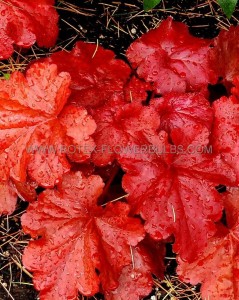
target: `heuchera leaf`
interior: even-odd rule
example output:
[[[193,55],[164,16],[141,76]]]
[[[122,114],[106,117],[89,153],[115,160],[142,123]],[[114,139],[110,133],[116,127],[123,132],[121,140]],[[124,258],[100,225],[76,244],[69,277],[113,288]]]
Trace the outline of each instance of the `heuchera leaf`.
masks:
[[[95,110],[94,117],[97,123],[97,130],[94,136],[96,146],[96,150],[92,155],[93,162],[97,165],[103,165],[114,162],[112,161],[117,158],[118,154],[129,146],[130,146],[134,139],[148,142],[149,134],[153,135],[160,124],[160,120],[157,113],[150,107],[144,107],[138,103],[125,104],[116,99],[115,102],[111,101],[111,106],[106,106]],[[123,122],[124,118],[130,120]]]
[[[41,236],[39,239],[30,242],[24,252],[23,261],[26,268],[34,272],[34,286],[38,289],[42,300],[63,299],[76,299],[79,290],[83,294],[89,296],[98,292],[100,282],[104,291],[109,291],[117,288],[120,275],[123,268],[131,264],[132,259],[130,248],[136,246],[144,238],[144,230],[139,219],[128,217],[129,211],[128,204],[118,202],[114,204],[110,203],[104,208],[97,206],[97,198],[101,195],[104,184],[102,180],[98,175],[93,175],[88,178],[84,177],[81,172],[65,174],[62,183],[58,185],[57,189],[44,191],[39,197],[37,202],[30,204],[26,214],[22,218],[22,224],[25,232],[35,238]]]
[[[223,193],[224,206],[226,214],[226,219],[227,227],[232,228],[233,228],[233,226],[237,224],[239,216],[239,188],[237,187],[232,187],[234,188],[227,187],[227,191]]]
[[[195,140],[197,144],[200,139],[200,145],[208,144],[208,139],[210,132],[213,119],[213,112],[207,99],[201,94],[192,93],[188,94],[170,93],[163,97],[157,98],[153,101],[153,104],[160,116],[161,123],[159,128],[166,131],[169,133],[172,140],[173,144],[187,146],[192,145]]]
[[[96,151],[93,152],[92,161],[99,166],[103,166],[113,162],[116,156],[112,148],[119,142],[118,133],[114,123],[116,111],[129,102],[139,103],[144,102],[148,97],[147,91],[150,91],[152,88],[150,84],[138,79],[134,76],[130,77],[131,71],[130,67],[122,61],[116,58],[112,51],[106,50],[100,46],[92,44],[87,44],[82,42],[78,42],[75,47],[70,53],[63,51],[55,53],[49,57],[46,61],[57,64],[60,71],[68,71],[72,77],[70,102],[76,105],[83,105],[93,117],[96,121],[97,127],[94,137],[96,144]]]
[[[28,177],[25,182],[14,181],[14,185],[16,189],[16,194],[17,192],[18,197],[25,201],[29,201],[29,202],[33,201],[37,199],[37,194],[36,189],[38,186],[38,185],[35,181],[31,181]]]
[[[127,102],[140,103],[147,100],[148,96],[148,93],[146,92],[150,92],[152,89],[152,85],[141,80],[134,76],[132,76],[130,80],[127,83],[124,88],[124,91],[125,99]]]
[[[178,151],[175,145],[168,144],[167,138],[167,134],[163,132],[158,133],[156,125],[151,115],[147,122],[140,116],[135,118],[136,108],[130,105],[122,109],[120,116],[116,121],[127,132],[127,126],[134,130],[130,131],[130,139],[131,151],[121,152],[118,158],[126,174],[123,179],[123,187],[129,195],[128,200],[135,214],[140,214],[145,221],[145,229],[153,238],[158,239],[166,238],[174,233],[176,240],[174,247],[175,252],[179,252],[184,259],[193,260],[196,255],[200,253],[207,244],[208,236],[212,236],[215,231],[214,221],[218,221],[222,213],[222,203],[219,195],[214,187],[219,184],[235,184],[236,180],[235,170],[213,153],[203,153],[202,148],[185,148]],[[197,146],[202,146],[199,139]],[[141,107],[142,113],[145,108]],[[141,122],[146,125],[140,126]],[[208,132],[205,137],[208,138]]]
[[[96,148],[92,155],[92,161],[98,166],[103,166],[113,162],[121,148],[127,144],[130,135],[129,132],[123,132],[128,130],[131,131],[130,124],[127,129],[122,127],[118,115],[122,108],[127,106],[130,102],[135,106],[136,111],[133,115],[140,113],[141,104],[146,102],[148,97],[147,92],[151,90],[151,86],[133,76],[124,87],[123,93],[114,94],[105,104],[97,108],[88,109],[97,124],[97,128],[94,136],[94,140],[96,144]],[[155,122],[156,113],[151,109],[147,117],[151,118],[157,127],[158,126],[157,121]],[[146,122],[140,126],[146,126],[147,122],[151,122],[144,117]]]
[[[191,263],[190,264],[180,259],[178,260],[179,266],[177,270],[182,280],[195,284],[200,283],[202,284],[201,293],[203,299],[220,300],[235,300],[239,298],[239,281],[238,277],[239,271],[239,249],[238,245],[239,235],[239,229],[238,220],[239,214],[238,189],[231,189],[224,198],[227,218],[230,222],[228,223],[229,229],[222,225],[218,225],[218,230],[217,235],[210,240],[207,247],[197,260]],[[227,201],[231,202],[227,205]],[[231,220],[230,217],[234,217]],[[232,216],[232,211],[234,211]]]
[[[129,195],[128,199],[130,204],[135,208],[136,213],[140,213],[142,218],[146,220],[145,227],[146,231],[156,239],[166,238],[174,233],[176,240],[174,246],[174,251],[179,254],[183,259],[192,260],[201,252],[207,243],[208,237],[213,235],[215,231],[214,222],[220,219],[222,211],[222,204],[214,186],[220,183],[227,181],[226,169],[230,177],[231,170],[227,166],[222,164],[218,158],[192,154],[194,155],[171,155],[171,162],[166,164],[160,157],[152,159],[149,161],[140,160],[127,164],[123,158],[120,162],[127,174],[123,179],[123,187]]]
[[[224,234],[219,234],[212,239],[211,239],[207,248],[194,263],[189,264],[180,260],[179,261],[179,265],[178,272],[182,280],[193,284],[202,283],[201,294],[203,299],[220,300],[236,300],[239,296],[239,292],[238,288],[239,284],[238,276],[239,272],[239,263],[238,246],[239,230],[238,225],[228,232],[223,228],[219,227],[217,231],[224,231]]]
[[[131,71],[129,66],[121,60],[115,59],[115,55],[113,51],[104,49],[104,48],[95,44],[89,44],[82,42],[77,42],[75,48],[69,53],[65,51],[61,51],[53,54],[47,60],[48,62],[56,64],[60,72],[69,72],[72,78],[71,87],[71,93],[70,102],[87,107],[97,107],[105,104],[106,101],[116,94],[123,95],[123,88],[129,78]]]
[[[115,116],[117,113],[126,103],[122,97],[118,95],[114,95],[106,105],[102,106],[97,109],[93,109],[92,113],[97,124],[97,129],[94,135],[94,140],[96,144],[95,150],[92,154],[92,161],[98,166],[104,166],[113,162],[116,158],[116,151],[114,151],[114,147],[118,145],[124,145],[125,141],[121,139],[122,129],[121,124],[118,124],[115,120]]]
[[[213,103],[214,115],[214,123],[212,133],[212,144],[214,151],[218,153],[227,164],[233,167],[236,172],[238,179],[239,177],[239,138],[238,134],[239,130],[239,101],[236,95],[238,94],[238,87],[234,87],[232,90],[235,95],[230,96],[229,98],[223,97]],[[239,78],[235,78],[234,83],[238,85],[238,80]]]
[[[106,300],[116,300],[127,299],[136,300],[140,299],[144,296],[146,296],[151,293],[152,287],[152,279],[151,270],[148,262],[143,255],[142,256],[138,247],[131,252],[134,258],[134,268],[131,264],[131,266],[124,267],[124,268],[119,279],[120,283],[119,287],[115,290],[111,292],[106,293]]]
[[[158,28],[150,31],[134,42],[131,45],[127,51],[127,57],[134,68],[137,68],[137,74],[148,82],[153,82],[156,93],[163,94],[173,91],[176,92],[198,91],[206,89],[209,82],[214,82],[215,78],[209,64],[208,55],[210,41],[194,37],[189,34],[188,29],[183,23],[175,22],[170,17],[162,22]]]
[[[147,296],[151,291],[153,286],[153,281],[151,273],[154,273],[159,278],[163,278],[164,269],[163,261],[165,254],[165,247],[163,243],[156,243],[146,236],[146,239],[137,246],[132,248],[132,264],[123,268],[119,281],[119,286],[116,290],[109,292],[105,294],[107,300],[117,300],[126,299],[135,300],[142,299],[143,296]]]
[[[58,15],[53,6],[54,4],[54,0],[36,0],[32,1],[26,0],[9,0],[7,1],[1,1],[0,6],[0,12],[1,16],[0,21],[0,59],[6,59],[10,57],[13,52],[13,44],[25,48],[30,48],[36,41],[39,47],[50,47],[55,45],[59,30],[57,25],[58,21]]]
[[[62,175],[70,169],[70,165],[66,155],[71,156],[69,148],[65,151],[62,147],[76,147],[77,157],[77,161],[89,158],[90,154],[86,155],[77,150],[87,146],[94,146],[93,139],[89,136],[95,131],[96,125],[91,116],[87,116],[85,109],[78,107],[68,106],[63,109],[69,95],[69,89],[70,77],[68,73],[62,73],[58,74],[56,65],[40,63],[32,66],[27,72],[25,77],[19,72],[15,72],[8,81],[4,80],[0,80],[0,146],[1,150],[0,155],[0,162],[1,184],[8,184],[9,179],[23,183],[27,180],[27,175],[39,185],[46,187],[53,187],[56,182],[60,180]],[[14,208],[9,206],[2,210],[5,212],[12,212]],[[7,186],[4,190],[8,190]]]
[[[113,51],[104,49],[104,48],[96,44],[89,44],[82,42],[77,42],[74,48],[70,53],[65,51],[56,52],[46,59],[43,60],[45,61],[56,64],[60,72],[66,72],[70,73],[72,80],[70,87],[71,91],[70,102],[75,104],[82,105],[89,109],[90,107],[93,114],[95,108],[98,108],[106,105],[115,97],[124,99],[127,102],[140,102],[147,99],[147,91],[153,90],[150,84],[138,79],[134,76],[130,77],[131,73],[131,69],[126,63],[119,59],[116,59]]]
[[[210,65],[213,69],[217,76],[222,78],[222,82],[225,84],[229,92],[232,85],[232,82],[235,76],[239,75],[239,45],[237,42],[239,38],[239,27],[231,26],[228,31],[224,30],[220,31],[219,35],[213,40],[214,47],[210,51]]]
[[[5,214],[13,212],[15,209],[16,204],[17,200],[17,194],[12,182],[0,182],[0,212],[1,214]]]

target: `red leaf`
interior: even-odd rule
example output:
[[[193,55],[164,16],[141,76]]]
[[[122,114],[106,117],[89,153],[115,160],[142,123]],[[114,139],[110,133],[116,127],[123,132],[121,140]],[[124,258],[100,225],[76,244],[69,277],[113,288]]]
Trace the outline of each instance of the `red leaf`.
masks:
[[[224,193],[223,194],[224,205],[226,213],[227,226],[231,229],[234,225],[235,226],[239,219],[239,188],[237,187],[231,188],[227,187],[227,191]]]
[[[77,145],[81,148],[93,143],[89,136],[93,133],[96,125],[91,116],[87,116],[85,109],[68,106],[62,111],[69,95],[69,87],[70,79],[69,74],[63,73],[57,74],[57,69],[55,65],[43,64],[35,64],[27,72],[26,77],[22,74],[18,72],[13,73],[9,81],[3,80],[0,81],[0,96],[1,100],[0,107],[0,146],[1,150],[0,155],[1,182],[7,182],[11,177],[15,182],[18,181],[24,183],[28,174],[32,180],[36,181],[40,185],[44,187],[53,187],[55,183],[61,179],[62,175],[70,169],[70,165],[67,158],[68,152],[64,152],[61,148],[63,146],[68,147]],[[85,154],[78,154],[78,160],[83,160],[87,158]],[[13,211],[7,207],[3,211]],[[74,120],[71,119],[74,112]]]
[[[119,287],[115,290],[106,294],[106,300],[119,300],[126,299],[135,300],[142,299],[143,296],[147,296],[151,291],[153,286],[152,277],[149,266],[148,267],[148,262],[144,260],[145,258],[136,250],[140,249],[133,249],[133,253],[135,261],[135,265],[134,268],[131,266],[124,267],[124,268],[119,279],[120,283]]]
[[[168,132],[172,141],[176,145],[180,145],[187,146],[192,145],[195,140],[198,145],[199,140],[201,145],[207,145],[213,119],[213,112],[207,99],[201,94],[192,94],[194,93],[186,94],[170,93],[161,98],[156,98],[153,103],[153,104],[160,115],[161,123],[160,128]]]
[[[115,54],[110,50],[106,50],[102,47],[94,44],[89,44],[82,42],[77,42],[75,48],[70,53],[63,51],[55,53],[49,58],[46,60],[52,63],[57,64],[59,71],[69,72],[72,78],[71,88],[72,92],[70,98],[71,102],[87,107],[97,107],[102,105],[113,96],[118,93],[123,94],[123,88],[127,81],[131,71],[128,65],[121,60],[115,58]]]
[[[232,84],[233,78],[239,74],[239,46],[238,42],[239,34],[239,27],[231,26],[229,30],[221,30],[218,36],[214,39],[213,43],[215,47],[210,50],[210,64],[218,77],[222,77],[224,84],[230,89]]]
[[[190,35],[187,27],[183,23],[175,22],[170,17],[162,22],[158,28],[150,31],[134,42],[131,45],[127,51],[127,57],[134,68],[137,68],[137,74],[148,82],[152,82],[157,93],[164,94],[172,91],[176,92],[195,91],[205,90],[209,82],[214,81],[214,77],[210,69],[210,65],[208,61],[208,54],[210,41],[197,38]]]
[[[161,263],[161,274],[164,269],[162,265],[163,259],[162,255],[165,251],[158,252],[157,254],[161,254],[160,256],[156,256],[152,259],[142,243],[141,243],[136,247],[132,248],[132,258],[133,262],[130,266],[124,267],[121,274],[119,279],[120,285],[116,290],[106,293],[106,300],[117,300],[126,299],[135,300],[142,299],[143,296],[147,296],[151,291],[153,286],[152,274],[158,261]],[[164,249],[162,244],[161,246],[163,250]]]
[[[131,149],[127,150],[127,146],[130,146],[134,139],[143,141],[144,140],[148,142],[149,135],[155,133],[155,129],[159,128],[160,121],[156,112],[150,107],[144,107],[137,103],[126,104],[116,97],[115,101],[111,100],[111,103],[109,103],[102,108],[96,109],[94,111],[94,118],[97,124],[97,129],[94,137],[96,145],[96,150],[92,155],[93,162],[97,165],[105,165],[112,162],[120,153],[126,151],[131,153]],[[129,122],[125,121],[127,118]]]
[[[96,123],[83,107],[76,107],[72,105],[67,105],[63,110],[59,118],[60,119],[60,123],[64,126],[66,130],[66,134],[68,138],[68,144],[72,146],[65,149],[68,156],[72,161],[77,162],[83,162],[90,158],[91,154],[95,147],[95,143],[92,137],[89,137],[96,131]],[[75,144],[79,147],[74,147]]]
[[[10,214],[14,212],[17,200],[17,194],[11,182],[6,181],[2,181],[1,183],[0,181],[0,200],[1,198],[0,205],[0,217],[1,215],[2,214]]]
[[[239,179],[239,140],[238,136],[239,128],[239,103],[238,99],[234,96],[230,96],[230,98],[224,97],[218,100],[213,103],[214,115],[214,124],[212,134],[212,140],[213,150],[219,154],[226,163],[234,169],[237,175],[237,179]],[[233,90],[236,92],[236,89]]]
[[[142,103],[142,102],[147,100],[148,95],[147,92],[152,90],[152,86],[148,83],[145,82],[133,76],[130,80],[126,85],[124,89],[125,98],[127,102],[133,102],[133,103],[137,102]]]
[[[102,192],[104,184],[99,176],[93,175],[87,179],[79,172],[64,175],[62,183],[57,189],[44,191],[39,197],[38,201],[30,204],[26,214],[22,218],[22,224],[25,231],[33,237],[43,236],[35,241],[31,241],[24,253],[23,260],[25,267],[34,272],[34,282],[36,289],[40,290],[41,299],[75,299],[79,290],[83,295],[94,295],[99,289],[100,281],[104,290],[108,291],[117,288],[121,270],[131,263],[130,246],[135,246],[144,238],[144,231],[138,219],[128,217],[130,207],[124,203],[108,204],[105,209],[97,206],[97,199]],[[97,276],[96,268],[100,272]]]
[[[229,229],[220,224],[218,227],[218,231],[216,236],[209,240],[209,243],[207,247],[197,260],[196,260],[190,264],[178,258],[179,266],[177,270],[182,280],[195,284],[202,283],[201,292],[203,299],[222,300],[237,300],[239,297],[239,244],[239,227],[238,223],[239,211],[239,197],[238,188],[229,189],[229,191],[224,196],[224,201],[226,212],[227,222]]]
[[[95,122],[96,120],[97,127],[96,131],[94,135],[94,140],[96,144],[95,150],[92,154],[92,162],[98,166],[105,166],[112,163],[116,157],[116,153],[114,150],[114,146],[118,145],[121,138],[121,133],[122,133],[120,124],[115,121],[115,116],[117,112],[121,107],[125,105],[125,103],[121,96],[115,95],[111,99],[107,104],[101,107],[93,109],[92,112]],[[124,142],[121,143],[124,144]]]
[[[159,279],[163,279],[164,277],[165,269],[165,265],[164,261],[166,253],[166,242],[157,242],[152,239],[149,235],[146,235],[146,236],[142,242],[140,242],[139,246],[140,246],[143,252],[141,253],[147,253],[148,260],[150,267],[152,275],[153,273]]]
[[[156,243],[152,244],[154,243],[149,239],[145,239],[147,240],[142,242],[137,246],[132,248],[132,264],[124,268],[119,279],[120,285],[116,290],[106,293],[106,300],[118,300],[125,299],[136,300],[140,299],[144,296],[146,296],[151,292],[153,285],[153,281],[151,273],[155,274],[157,267],[160,270],[158,274],[161,278],[163,273],[164,269],[163,261],[165,253],[165,248],[163,244],[158,244],[156,247]]]
[[[58,29],[57,25],[58,21],[58,16],[55,9],[53,8],[54,0],[37,0],[33,1],[23,0],[9,0],[6,2],[1,0],[0,11],[1,16],[0,21],[0,59],[6,59],[10,57],[13,52],[13,44],[25,48],[30,48],[36,41],[39,47],[50,47],[55,44],[58,34]]]
[[[117,122],[125,133],[129,133],[128,143],[132,148],[139,151],[128,151],[120,153],[119,161],[126,174],[123,179],[123,187],[129,195],[128,199],[134,213],[140,214],[145,221],[145,229],[156,239],[165,239],[173,233],[177,239],[174,248],[175,252],[179,252],[184,259],[192,260],[206,246],[208,237],[213,235],[215,231],[214,222],[220,219],[222,212],[222,201],[214,186],[220,184],[235,184],[236,178],[234,170],[214,154],[209,152],[210,148],[204,149],[204,145],[200,144],[201,140],[191,148],[184,147],[182,152],[176,146],[167,143],[167,135],[163,132],[157,133],[156,125],[159,120],[152,115],[151,108],[147,107],[147,114],[145,114],[146,107],[137,108],[129,105],[124,107],[118,116]]]
[[[37,194],[35,188],[36,190],[37,186],[35,182],[32,182],[28,180],[25,182],[21,182],[15,181],[14,184],[15,185],[17,194],[22,200],[32,202],[30,201],[35,201],[37,198]]]
[[[116,156],[112,148],[116,145],[119,140],[119,134],[115,127],[115,114],[121,107],[130,102],[136,102],[141,103],[147,99],[147,91],[152,89],[150,85],[134,77],[129,78],[131,71],[129,67],[123,61],[116,59],[113,52],[96,45],[78,42],[73,50],[69,53],[62,51],[54,54],[47,60],[52,63],[56,63],[60,71],[66,71],[70,73],[72,77],[72,82],[71,86],[72,93],[70,98],[70,102],[78,105],[82,105],[87,108],[89,112],[94,118],[97,124],[97,129],[94,135],[97,148],[93,155],[93,162],[99,166],[103,166],[113,162]]]
[[[239,76],[235,76],[233,79],[233,85],[234,85],[231,90],[231,93],[239,99]]]
[[[176,155],[172,158],[172,162],[167,164],[158,158],[151,161],[142,161],[126,164],[123,158],[120,162],[127,173],[124,177],[123,182],[123,187],[129,195],[128,199],[130,204],[134,207],[136,213],[140,213],[142,217],[146,220],[145,227],[146,231],[156,239],[166,238],[174,233],[176,240],[174,247],[175,252],[179,253],[182,258],[189,260],[193,260],[207,244],[208,236],[213,236],[215,229],[213,222],[220,220],[222,209],[222,204],[214,186],[227,180],[226,168],[229,175],[231,171],[226,165],[222,165],[219,159],[208,156],[202,156],[192,155]]]
[[[219,227],[218,230],[222,232],[212,239],[211,239],[208,246],[196,261],[190,264],[179,259],[178,273],[183,281],[188,282],[194,285],[198,283],[202,283],[201,292],[203,299],[218,300],[237,300],[239,297],[239,288],[238,290],[239,282],[239,261],[238,248],[239,230],[238,225],[232,230],[226,233],[224,227]]]

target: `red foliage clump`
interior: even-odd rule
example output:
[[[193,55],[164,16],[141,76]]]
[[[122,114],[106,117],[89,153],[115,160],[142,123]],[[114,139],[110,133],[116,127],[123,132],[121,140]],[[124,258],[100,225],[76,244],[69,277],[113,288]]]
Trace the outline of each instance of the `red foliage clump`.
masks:
[[[113,52],[96,45],[78,42],[72,52],[61,51],[31,65],[24,76],[21,72],[12,73],[10,80],[0,80],[0,213],[10,213],[14,211],[17,195],[31,203],[22,218],[23,230],[33,238],[24,251],[23,262],[26,268],[33,272],[35,288],[40,291],[41,300],[64,299],[76,299],[79,291],[82,295],[90,296],[102,291],[109,300],[137,300],[150,293],[153,285],[152,274],[162,278],[164,270],[165,242],[174,240],[173,249],[177,256],[178,272],[182,279],[193,284],[202,283],[202,298],[237,300],[239,296],[239,271],[238,267],[239,235],[238,227],[239,207],[239,111],[238,28],[233,28],[211,41],[197,38],[190,35],[186,26],[169,18],[156,29],[151,31],[132,43],[127,52],[127,56],[131,65],[115,57]],[[227,87],[228,95],[211,102],[207,84],[217,83],[217,77],[222,77],[222,82]],[[221,185],[226,186],[227,192],[219,193]],[[44,187],[44,192],[35,192],[38,186]]]

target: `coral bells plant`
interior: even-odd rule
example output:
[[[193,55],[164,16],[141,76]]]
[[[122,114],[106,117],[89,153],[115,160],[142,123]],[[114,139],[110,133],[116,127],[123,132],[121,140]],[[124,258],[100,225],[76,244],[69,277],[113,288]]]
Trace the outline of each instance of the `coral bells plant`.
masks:
[[[238,49],[239,27],[232,27],[229,32],[223,31],[213,40],[200,39],[190,35],[186,26],[169,18],[161,22],[158,28],[150,31],[132,43],[126,53],[127,61],[116,59],[114,53],[98,45],[78,42],[71,52],[60,51],[32,63],[26,69],[25,73],[13,72],[8,80],[0,79],[0,214],[10,214],[14,212],[18,197],[30,203],[21,220],[24,232],[32,238],[23,255],[23,263],[26,269],[32,272],[34,285],[39,292],[41,300],[77,299],[79,293],[86,296],[92,296],[101,291],[107,300],[136,300],[148,295],[153,287],[153,274],[162,279],[164,272],[165,244],[172,241],[178,264],[177,271],[181,279],[192,284],[201,283],[201,298],[215,300],[237,300],[239,296],[239,187],[239,54]],[[18,18],[24,19],[22,33],[17,39],[4,27],[0,37],[8,41],[6,49],[0,48],[1,57],[6,58],[12,53],[12,44],[29,46],[36,41],[43,46],[54,44],[55,30],[50,41],[42,40],[41,32],[34,22],[29,28],[30,17],[28,13],[35,6],[27,1],[9,1],[24,6]],[[120,170],[124,172],[121,184],[123,193],[120,198],[111,185]],[[228,93],[215,100],[210,92],[217,84],[223,84]],[[50,12],[57,18],[53,9],[47,9],[52,1],[38,1],[39,7],[44,8],[44,16]],[[10,26],[15,26],[17,21],[11,17],[15,8],[11,6],[6,9]],[[226,186],[226,191],[219,194],[218,186]],[[26,36],[31,37],[26,43]]]

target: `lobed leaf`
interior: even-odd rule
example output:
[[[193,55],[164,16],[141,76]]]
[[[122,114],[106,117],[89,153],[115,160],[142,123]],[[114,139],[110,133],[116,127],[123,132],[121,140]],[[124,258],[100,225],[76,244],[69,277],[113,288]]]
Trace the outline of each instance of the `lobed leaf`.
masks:
[[[116,101],[111,103],[112,107],[108,105],[95,111],[94,117],[98,125],[96,133],[94,136],[97,151],[92,154],[92,160],[97,165],[104,165],[113,162],[113,160],[117,158],[120,153],[126,151],[128,154],[135,150],[132,146],[134,145],[133,141],[135,140],[148,141],[148,135],[153,134],[159,126],[160,122],[158,115],[153,108],[148,107],[144,107],[136,102],[136,103],[125,104],[116,99]],[[127,120],[128,118],[130,122],[125,122],[122,120]]]
[[[71,76],[72,80],[70,85],[71,93],[70,102],[87,107],[95,108],[104,105],[110,98],[116,94],[123,94],[123,88],[127,81],[131,72],[129,66],[121,60],[115,59],[115,55],[112,50],[107,50],[102,47],[95,44],[89,44],[82,42],[77,42],[74,49],[69,53],[65,51],[56,52],[49,57],[46,61],[56,64],[60,72],[68,72]]]
[[[86,112],[83,108],[70,106],[63,108],[67,101],[69,94],[69,89],[70,77],[68,73],[62,73],[58,74],[56,65],[52,65],[45,63],[38,63],[30,67],[25,76],[19,72],[15,72],[8,81],[0,80],[0,153],[1,185],[8,185],[9,180],[24,183],[28,176],[39,185],[45,187],[53,187],[61,178],[63,174],[69,170],[71,166],[68,160],[69,149],[63,151],[62,147],[68,147],[73,146],[82,148],[94,144],[90,136],[95,130],[96,126],[94,120]],[[89,159],[90,151],[87,157],[84,153],[79,152],[77,161]],[[9,206],[3,208],[1,203],[1,212],[6,212],[11,213],[15,207]],[[6,192],[8,187],[4,187]]]
[[[239,295],[239,281],[238,277],[239,271],[239,252],[238,242],[239,236],[238,219],[239,215],[238,213],[239,209],[238,202],[238,189],[234,188],[229,190],[224,197],[224,201],[226,208],[226,213],[229,229],[222,225],[218,225],[217,229],[218,229],[216,236],[210,239],[207,247],[197,260],[191,263],[183,261],[179,258],[178,260],[179,266],[177,270],[182,280],[194,284],[201,283],[202,285],[201,290],[202,298],[206,299],[209,298],[213,300],[227,300],[238,299]]]
[[[104,291],[109,291],[118,287],[118,282],[122,269],[131,263],[131,256],[130,247],[138,244],[144,238],[144,230],[139,220],[128,216],[130,207],[124,203],[108,204],[105,209],[97,206],[97,199],[102,192],[104,184],[99,176],[93,175],[87,178],[78,172],[64,175],[62,183],[54,190],[46,190],[39,197],[38,201],[29,205],[28,211],[22,218],[22,224],[25,232],[36,238],[42,236],[38,239],[31,242],[24,252],[23,261],[26,268],[34,272],[34,285],[40,291],[41,299],[75,299],[79,291],[86,296],[93,295],[99,291],[100,282]]]
[[[238,179],[239,177],[239,167],[238,163],[239,159],[239,141],[238,137],[239,123],[239,103],[238,98],[233,95],[228,98],[227,97],[223,97],[213,103],[214,115],[214,123],[212,133],[212,144],[214,151],[218,153],[222,158],[228,165],[233,167],[235,171]],[[233,92],[236,93],[236,88]]]
[[[149,82],[153,83],[155,92],[159,94],[164,94],[170,92],[193,92],[200,91],[205,92],[208,84],[215,82],[215,77],[211,69],[208,58],[210,41],[194,37],[189,34],[188,29],[183,23],[175,22],[170,18],[162,22],[158,28],[150,31],[132,43],[127,51],[127,57],[132,65],[137,71],[138,76]]]
[[[129,143],[133,151],[120,152],[118,156],[119,161],[126,174],[123,179],[123,187],[129,195],[128,200],[132,208],[133,213],[140,214],[145,221],[145,229],[155,239],[165,239],[174,233],[176,239],[174,250],[187,260],[193,260],[195,256],[199,254],[207,244],[208,236],[212,236],[215,232],[214,222],[218,221],[221,217],[223,207],[221,198],[215,189],[215,185],[222,184],[234,185],[238,181],[234,167],[229,165],[217,154],[205,148],[205,141],[208,141],[209,131],[204,132],[205,137],[201,137],[191,145],[187,145],[181,149],[168,143],[166,131],[156,131],[160,124],[159,119],[154,118],[150,107],[136,107],[131,104],[123,108],[117,121],[125,131],[130,133]],[[135,118],[135,112],[143,114]],[[149,113],[143,117],[144,110]],[[188,131],[182,131],[186,137]],[[131,132],[129,128],[135,128]],[[182,133],[182,140],[185,140]]]
[[[39,47],[53,47],[58,36],[58,15],[53,6],[54,4],[54,0],[36,0],[32,1],[24,0],[9,0],[7,1],[1,1],[0,6],[0,12],[1,16],[0,21],[0,59],[6,59],[10,57],[14,50],[13,45],[19,46],[17,47],[30,48],[36,41]]]
[[[147,237],[146,240],[140,243],[136,247],[132,247],[132,264],[123,268],[119,280],[119,284],[118,288],[110,292],[106,292],[106,300],[117,300],[126,299],[137,300],[142,298],[142,296],[147,296],[151,292],[153,285],[153,279],[151,273],[157,274],[158,278],[163,278],[163,273],[164,269],[163,260],[165,253],[165,248],[163,243],[155,243]]]
[[[154,99],[151,103],[159,114],[161,122],[159,129],[167,131],[174,145],[183,146],[193,146],[194,141],[198,144],[199,140],[201,145],[207,145],[209,141],[210,132],[213,120],[213,112],[207,99],[202,94],[192,93],[185,94],[175,93],[169,93],[163,97]]]
[[[213,40],[214,47],[210,51],[210,63],[211,67],[214,71],[219,79],[221,79],[229,91],[230,91],[234,77],[239,74],[239,54],[238,56],[239,46],[237,42],[239,35],[239,27],[231,26],[228,31],[224,30],[220,31],[219,35]]]

